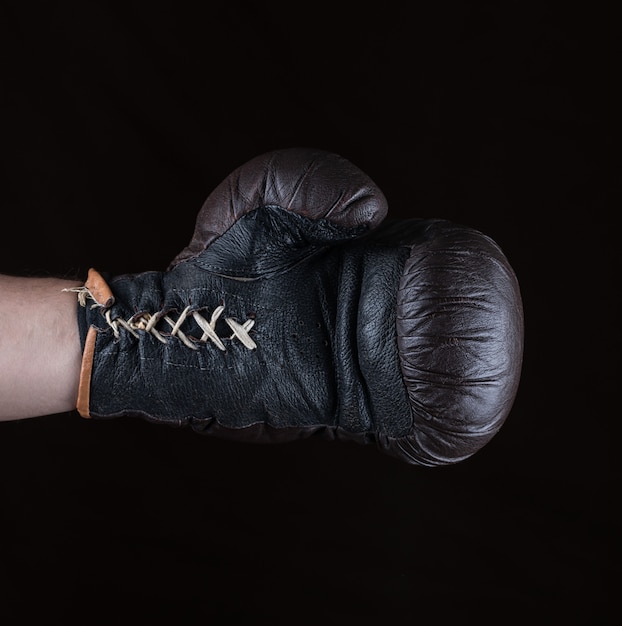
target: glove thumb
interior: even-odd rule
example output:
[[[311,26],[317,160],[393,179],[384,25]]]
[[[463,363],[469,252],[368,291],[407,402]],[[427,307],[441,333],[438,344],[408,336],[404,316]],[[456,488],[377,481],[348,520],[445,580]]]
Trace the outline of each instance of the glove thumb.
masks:
[[[171,262],[169,270],[186,261],[192,261],[203,269],[227,276],[249,279],[268,276],[285,270],[322,247],[359,236],[380,224],[387,214],[386,197],[370,178],[350,162],[339,155],[321,150],[305,148],[291,148],[269,152],[254,158],[232,172],[209,196],[199,211],[192,240]]]

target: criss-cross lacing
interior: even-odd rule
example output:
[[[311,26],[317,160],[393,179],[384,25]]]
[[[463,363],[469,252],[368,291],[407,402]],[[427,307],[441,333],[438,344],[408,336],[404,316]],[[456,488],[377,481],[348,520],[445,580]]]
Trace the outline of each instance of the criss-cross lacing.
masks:
[[[200,349],[198,344],[212,342],[222,351],[226,349],[221,337],[216,333],[216,324],[224,312],[224,305],[220,305],[211,314],[209,320],[197,310],[192,310],[189,305],[181,312],[176,320],[172,318],[170,314],[145,312],[126,320],[121,317],[113,318],[109,308],[103,312],[104,318],[112,330],[116,338],[120,338],[120,332],[123,328],[137,338],[141,337],[137,331],[143,331],[149,333],[161,342],[166,344],[170,336],[176,337],[188,347],[194,350]],[[242,325],[230,316],[223,319],[233,333],[227,339],[232,340],[237,339],[247,348],[251,350],[257,347],[256,343],[250,336],[248,331],[254,326],[254,319],[247,319]],[[191,339],[182,331],[181,327],[190,315],[203,332],[199,339]],[[86,287],[64,290],[77,292],[79,301],[82,306],[87,306],[87,299],[95,300]],[[171,329],[165,333],[155,327],[160,321],[166,322]],[[102,307],[96,300],[92,307]]]

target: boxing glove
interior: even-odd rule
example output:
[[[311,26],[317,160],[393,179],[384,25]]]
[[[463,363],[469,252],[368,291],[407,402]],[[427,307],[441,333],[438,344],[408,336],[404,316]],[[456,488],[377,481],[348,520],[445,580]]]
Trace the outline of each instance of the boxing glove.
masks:
[[[476,230],[441,219],[386,220],[387,199],[372,180],[349,161],[335,154],[313,149],[284,149],[257,156],[234,171],[211,193],[199,211],[191,243],[174,258],[166,270],[111,277],[92,268],[78,295],[78,322],[83,353],[77,410],[85,418],[139,417],[151,421],[192,428],[199,433],[252,442],[284,442],[314,435],[373,445],[408,464],[431,466],[454,463],[470,457],[496,434],[511,410],[519,383],[523,346],[523,313],[518,281],[507,259],[494,241]]]

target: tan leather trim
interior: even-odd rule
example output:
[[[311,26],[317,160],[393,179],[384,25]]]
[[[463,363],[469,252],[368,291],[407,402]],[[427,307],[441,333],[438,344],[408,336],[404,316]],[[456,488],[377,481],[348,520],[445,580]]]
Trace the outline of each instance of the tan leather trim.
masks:
[[[112,305],[114,301],[114,296],[109,286],[99,272],[92,268],[90,268],[88,272],[87,279],[85,285],[88,290],[97,303],[105,307],[108,307]]]
[[[82,359],[79,383],[78,396],[76,409],[81,416],[85,418],[90,418],[90,389],[96,338],[97,336],[97,329],[91,326],[87,333]]]

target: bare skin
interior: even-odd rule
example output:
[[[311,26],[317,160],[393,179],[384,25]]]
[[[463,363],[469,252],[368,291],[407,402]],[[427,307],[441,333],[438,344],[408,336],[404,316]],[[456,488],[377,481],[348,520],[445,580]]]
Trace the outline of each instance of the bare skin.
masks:
[[[76,405],[81,358],[81,351],[76,316],[77,294],[63,290],[79,287],[79,282],[59,278],[19,277],[0,275],[0,421],[22,419],[71,411]]]

